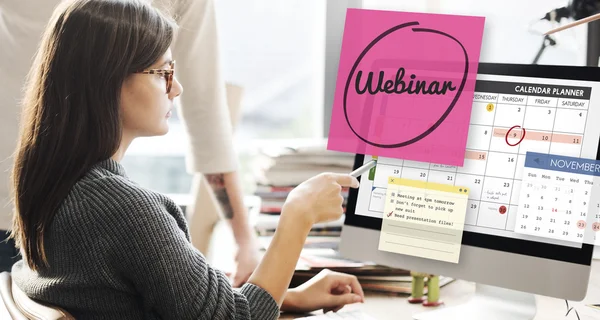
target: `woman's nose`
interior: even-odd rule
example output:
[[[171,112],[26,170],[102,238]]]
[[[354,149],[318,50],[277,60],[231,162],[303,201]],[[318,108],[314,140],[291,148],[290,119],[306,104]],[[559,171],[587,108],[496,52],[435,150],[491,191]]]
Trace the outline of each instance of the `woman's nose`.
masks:
[[[178,78],[174,77],[172,87],[170,92],[169,93],[169,98],[172,99],[173,99],[177,97],[182,94],[183,90],[183,88],[181,84],[177,79]]]

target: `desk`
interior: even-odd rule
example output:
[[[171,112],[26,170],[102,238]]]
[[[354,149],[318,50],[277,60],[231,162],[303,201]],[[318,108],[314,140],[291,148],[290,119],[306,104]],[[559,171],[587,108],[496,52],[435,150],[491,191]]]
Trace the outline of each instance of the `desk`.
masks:
[[[406,301],[406,297],[394,297],[376,294],[367,294],[364,304],[350,305],[341,310],[352,310],[359,309],[380,320],[391,319],[412,319],[412,315],[433,309],[423,307],[419,304],[416,305],[410,304]],[[600,303],[600,260],[594,260],[592,266],[591,277],[586,298],[581,302],[573,302],[569,301],[569,306],[574,307],[578,312],[581,320],[588,319],[600,319],[600,310],[595,310],[584,305],[594,303]],[[541,296],[536,296],[536,300],[538,312],[534,320],[573,319],[578,319],[572,310],[567,318],[565,315],[567,310],[564,300]],[[474,283],[459,280],[457,280],[441,288],[441,298],[447,307],[467,302],[476,289]],[[292,319],[302,316],[298,315],[282,314],[281,319]]]
[[[398,296],[389,296],[377,294],[366,294],[365,303],[346,306],[343,310],[350,310],[359,309],[380,320],[393,319],[412,319],[412,315],[433,309],[423,307],[419,304],[415,305],[410,304],[406,301],[406,297]],[[593,260],[592,269],[586,298],[581,302],[569,302],[569,306],[575,308],[578,312],[581,320],[600,319],[600,311],[586,306],[593,303],[600,304],[600,260]],[[537,308],[538,312],[534,320],[576,320],[577,318],[573,311],[565,318],[567,309],[564,300],[542,296],[536,296]],[[448,306],[457,305],[468,301],[475,289],[474,283],[457,280],[441,288],[441,300]],[[224,224],[220,223],[215,230],[215,236],[220,240],[211,242],[211,246],[218,246],[221,252],[228,252],[222,248],[233,248],[234,244],[228,228]],[[229,269],[232,265],[231,261],[233,253],[229,256],[213,256],[209,253],[208,258],[215,266]],[[282,314],[281,319],[293,319],[307,315]]]

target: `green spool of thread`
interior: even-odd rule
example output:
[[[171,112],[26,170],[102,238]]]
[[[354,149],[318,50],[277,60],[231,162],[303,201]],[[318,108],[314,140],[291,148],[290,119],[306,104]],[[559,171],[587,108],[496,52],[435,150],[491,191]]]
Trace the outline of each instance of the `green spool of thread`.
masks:
[[[419,298],[423,296],[424,294],[424,277],[413,277],[412,282],[412,297],[415,298]]]
[[[431,302],[436,302],[438,301],[440,297],[439,276],[433,276],[428,279],[428,301]]]

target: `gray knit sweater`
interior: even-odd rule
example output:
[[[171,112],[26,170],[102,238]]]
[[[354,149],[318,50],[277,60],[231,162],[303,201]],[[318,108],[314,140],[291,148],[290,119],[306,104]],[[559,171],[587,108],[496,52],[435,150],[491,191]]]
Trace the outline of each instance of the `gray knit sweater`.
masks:
[[[172,200],[158,193],[145,189],[128,179],[122,166],[110,159],[97,164],[74,186],[56,214],[45,240],[45,247],[50,267],[48,271],[34,272],[21,261],[13,266],[12,274],[17,285],[31,298],[62,307],[79,319],[274,319],[280,315],[277,303],[265,290],[248,283],[238,292],[233,290],[224,274],[210,267],[202,254],[192,246],[186,222],[182,212]]]

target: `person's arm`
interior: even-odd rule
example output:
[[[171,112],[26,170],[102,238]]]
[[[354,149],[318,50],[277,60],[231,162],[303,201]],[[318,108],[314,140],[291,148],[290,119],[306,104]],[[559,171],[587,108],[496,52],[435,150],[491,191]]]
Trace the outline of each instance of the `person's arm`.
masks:
[[[205,174],[205,177],[211,186],[220,205],[225,219],[229,221],[233,231],[237,244],[243,244],[250,240],[254,240],[252,230],[249,226],[247,209],[244,203],[241,183],[237,171],[224,173]]]
[[[232,126],[227,101],[225,85],[221,70],[217,27],[214,0],[178,0],[176,9],[175,17],[179,27],[172,47],[173,57],[177,62],[176,76],[186,90],[181,96],[178,111],[185,126],[190,145],[190,152],[186,158],[187,171],[191,173],[201,173],[206,174],[232,172],[238,170],[238,162],[233,143],[233,137]]]
[[[235,259],[236,264],[236,268],[232,276],[232,284],[236,287],[240,286],[247,281],[259,262],[259,248],[257,240],[253,230],[249,224],[247,210],[243,198],[243,194],[239,177],[237,172],[230,172],[228,173],[206,174],[205,177],[211,186],[218,201],[222,209],[223,214],[231,226],[238,248]]]

